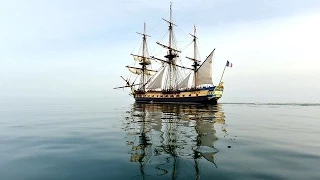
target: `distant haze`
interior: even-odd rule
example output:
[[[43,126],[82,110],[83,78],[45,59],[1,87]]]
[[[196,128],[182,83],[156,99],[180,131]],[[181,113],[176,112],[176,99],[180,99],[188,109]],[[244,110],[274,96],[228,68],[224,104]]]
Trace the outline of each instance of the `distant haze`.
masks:
[[[147,22],[147,32],[152,36],[149,40],[150,54],[155,47],[155,42],[166,33],[167,25],[161,18],[168,18],[170,0],[164,2],[141,0],[132,1],[128,0],[114,1],[54,0],[38,0],[24,1],[0,1],[0,98],[51,98],[59,97],[63,98],[74,97],[110,97],[129,98],[128,91],[112,90],[113,87],[123,85],[120,75],[128,75],[124,66],[132,64],[133,60],[130,54],[139,47],[142,38],[134,32],[141,32],[143,28],[143,22]],[[320,102],[320,57],[319,53],[320,41],[320,1],[316,0],[244,0],[240,1],[236,0],[195,0],[189,1],[175,0],[173,4],[173,20],[179,26],[175,29],[178,41],[191,41],[187,34],[193,32],[193,25],[196,24],[199,41],[199,49],[202,60],[209,54],[212,49],[216,48],[214,60],[214,84],[219,81],[226,59],[233,63],[233,68],[227,68],[224,76],[225,92],[221,102]]]

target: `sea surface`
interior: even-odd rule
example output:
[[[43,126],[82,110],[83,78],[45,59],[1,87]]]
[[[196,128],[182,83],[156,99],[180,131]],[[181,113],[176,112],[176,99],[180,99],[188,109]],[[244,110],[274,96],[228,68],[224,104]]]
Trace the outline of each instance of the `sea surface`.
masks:
[[[68,98],[26,98],[22,99],[5,99],[0,102],[0,180],[45,180],[97,179],[101,180],[112,179],[259,179],[320,179],[320,104],[278,103],[224,103],[217,105],[201,105],[137,104],[131,101],[114,98]]]

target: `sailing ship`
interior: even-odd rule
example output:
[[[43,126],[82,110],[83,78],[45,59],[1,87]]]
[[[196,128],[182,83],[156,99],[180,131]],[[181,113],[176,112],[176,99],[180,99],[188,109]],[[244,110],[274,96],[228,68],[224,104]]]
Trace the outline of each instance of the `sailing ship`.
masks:
[[[144,32],[138,34],[142,35],[142,49],[141,54],[131,54],[135,62],[139,64],[139,67],[133,66],[126,66],[130,72],[137,75],[137,77],[133,82],[121,76],[122,79],[126,82],[126,86],[117,87],[113,89],[124,88],[130,88],[131,92],[136,102],[155,103],[200,103],[217,104],[217,102],[222,96],[224,88],[223,83],[221,79],[217,86],[213,85],[212,74],[212,62],[215,49],[214,48],[202,63],[198,57],[197,50],[197,39],[195,25],[193,34],[191,34],[193,45],[193,57],[186,57],[186,59],[191,60],[191,67],[187,67],[177,62],[181,61],[180,57],[181,51],[177,48],[173,28],[177,25],[172,22],[172,6],[170,3],[170,20],[162,19],[168,23],[168,44],[156,42],[160,47],[166,49],[166,53],[162,59],[154,56],[149,55],[147,44],[147,37],[150,37],[146,33],[146,24],[144,24]],[[152,62],[156,62],[161,64],[161,67],[157,70],[150,69]],[[187,71],[184,76],[180,74],[182,70]],[[140,79],[139,83],[135,82]]]

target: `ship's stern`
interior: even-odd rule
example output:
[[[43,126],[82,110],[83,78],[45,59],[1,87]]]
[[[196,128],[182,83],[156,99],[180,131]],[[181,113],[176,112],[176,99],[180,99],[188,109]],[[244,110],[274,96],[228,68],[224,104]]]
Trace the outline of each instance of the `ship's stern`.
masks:
[[[218,100],[222,97],[224,88],[222,83],[219,84],[219,85],[213,88],[208,91],[208,95],[207,96],[209,101],[213,101],[213,102],[217,103]]]

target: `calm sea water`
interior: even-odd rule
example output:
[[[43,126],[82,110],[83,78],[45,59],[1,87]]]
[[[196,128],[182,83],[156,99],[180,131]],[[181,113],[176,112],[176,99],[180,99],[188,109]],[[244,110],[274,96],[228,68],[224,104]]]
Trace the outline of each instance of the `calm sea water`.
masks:
[[[119,102],[120,99],[100,98],[90,99],[35,99],[1,100],[0,108],[0,179],[6,180],[79,179],[253,179],[320,179],[320,104],[220,104],[215,106],[136,104],[127,100]]]

